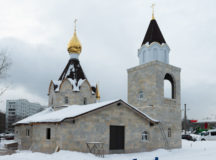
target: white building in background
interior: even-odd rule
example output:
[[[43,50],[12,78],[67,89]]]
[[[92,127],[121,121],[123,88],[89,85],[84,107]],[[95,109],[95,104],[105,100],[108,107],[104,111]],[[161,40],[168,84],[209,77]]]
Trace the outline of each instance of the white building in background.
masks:
[[[14,128],[12,124],[31,115],[32,115],[41,111],[46,107],[44,106],[43,106],[38,103],[32,103],[25,99],[20,99],[16,100],[7,100],[6,103],[6,131],[9,132],[13,132],[14,130]]]

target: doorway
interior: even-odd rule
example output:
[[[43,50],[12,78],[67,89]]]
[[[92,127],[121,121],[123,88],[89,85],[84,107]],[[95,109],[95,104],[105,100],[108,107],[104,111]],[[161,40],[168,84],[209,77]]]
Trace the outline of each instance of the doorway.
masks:
[[[125,132],[125,127],[123,126],[110,126],[110,150],[124,150],[124,146]]]

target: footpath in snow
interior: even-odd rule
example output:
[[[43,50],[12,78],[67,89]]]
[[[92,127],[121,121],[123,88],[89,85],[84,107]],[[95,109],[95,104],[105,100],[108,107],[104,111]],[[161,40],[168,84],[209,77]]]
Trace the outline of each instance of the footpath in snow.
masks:
[[[157,150],[150,152],[135,153],[129,154],[115,154],[105,155],[105,158],[100,158],[88,153],[83,153],[68,151],[62,151],[55,153],[51,154],[47,154],[35,152],[33,153],[30,151],[17,151],[17,153],[10,155],[0,156],[0,160],[104,160],[131,160],[135,159],[140,160],[154,160],[155,157],[159,157],[159,160],[212,160],[216,159],[215,149],[216,147],[216,141],[197,141],[195,142],[183,140],[182,143],[182,148],[180,149],[169,150],[169,151],[162,149]]]

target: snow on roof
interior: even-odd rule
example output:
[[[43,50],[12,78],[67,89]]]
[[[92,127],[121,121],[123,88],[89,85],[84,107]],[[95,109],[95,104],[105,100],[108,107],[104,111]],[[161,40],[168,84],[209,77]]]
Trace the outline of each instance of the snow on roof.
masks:
[[[23,124],[35,123],[50,122],[60,122],[67,118],[73,118],[86,113],[103,107],[110,104],[114,103],[118,101],[121,101],[125,103],[130,107],[141,114],[142,115],[152,121],[157,123],[160,121],[153,119],[147,115],[136,108],[128,104],[120,99],[116,100],[108,101],[104,102],[96,103],[85,105],[72,105],[62,109],[58,110],[54,110],[50,107],[46,109],[43,111],[31,116],[24,119],[15,123],[14,124],[14,125]]]
[[[59,88],[62,81],[59,81],[53,80],[53,82],[55,86],[54,88],[56,89],[53,90],[58,91],[59,91]],[[55,87],[56,87],[57,88],[55,88]]]
[[[68,78],[68,79],[72,85],[73,87],[73,91],[80,91],[80,87],[85,80],[86,79],[79,79],[77,83],[77,80],[75,79]]]
[[[79,78],[78,83],[76,79],[67,78],[73,87],[73,91],[80,91],[80,87],[82,84],[86,79],[80,79]],[[59,91],[61,83],[62,83],[62,81],[58,81],[54,80],[53,81],[55,88],[54,90],[57,91]]]
[[[25,124],[33,122],[37,122],[37,119],[38,121],[41,117],[45,116],[50,113],[54,111],[52,108],[53,107],[50,107],[40,112],[26,118],[15,123],[14,124],[14,125],[19,124]]]

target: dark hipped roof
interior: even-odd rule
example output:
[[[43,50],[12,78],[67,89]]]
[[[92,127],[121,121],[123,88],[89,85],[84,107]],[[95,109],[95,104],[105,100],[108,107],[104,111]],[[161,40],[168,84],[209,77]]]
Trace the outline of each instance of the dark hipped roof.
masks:
[[[146,44],[148,41],[150,45],[153,42],[157,42],[161,44],[163,43],[167,43],[166,42],[163,36],[157,23],[155,19],[152,19],[150,23],[146,33],[144,39],[142,43],[142,45]]]
[[[77,81],[75,82],[77,82],[81,79],[86,79],[86,77],[83,71],[78,59],[70,59],[68,63],[62,73],[60,77],[59,76],[59,81],[61,81],[65,79],[66,78],[70,78]]]

